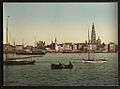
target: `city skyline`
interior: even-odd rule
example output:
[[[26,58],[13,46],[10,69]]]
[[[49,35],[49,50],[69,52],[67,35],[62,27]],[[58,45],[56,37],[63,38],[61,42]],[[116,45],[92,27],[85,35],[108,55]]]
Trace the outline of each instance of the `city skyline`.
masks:
[[[85,40],[88,40],[87,36],[88,28],[91,34],[92,26],[93,22],[94,22],[96,34],[96,40],[100,35],[100,39],[105,43],[114,42],[118,44],[118,28],[117,3],[73,3],[69,4],[61,3],[37,3],[39,4],[31,3],[32,4],[25,3],[19,4],[21,3],[4,3],[3,6],[3,33],[3,39],[4,44],[6,42],[5,38],[6,22],[6,17],[10,15],[9,22],[9,41],[12,45],[14,40],[17,44],[21,44],[24,39],[25,43],[34,45],[35,40],[37,41],[42,40],[49,44],[50,44],[52,40],[53,42],[56,36],[57,40],[58,43],[71,42],[76,43],[81,42],[85,42]]]

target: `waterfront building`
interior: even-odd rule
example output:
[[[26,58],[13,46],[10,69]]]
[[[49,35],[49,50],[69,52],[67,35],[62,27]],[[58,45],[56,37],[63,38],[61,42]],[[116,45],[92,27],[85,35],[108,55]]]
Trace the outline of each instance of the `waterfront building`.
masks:
[[[76,51],[77,49],[77,44],[75,42],[73,45],[73,50]]]
[[[103,46],[102,48],[101,46],[98,51],[99,52],[103,52],[104,50]]]
[[[44,41],[40,41],[38,42],[37,43],[37,48],[40,49],[45,49],[45,42]]]
[[[16,50],[17,51],[23,51],[24,48],[23,45],[17,45],[15,46]]]
[[[55,50],[55,44],[53,42],[50,44],[45,46],[45,49],[50,50]]]
[[[43,49],[39,49],[35,47],[34,46],[31,50],[33,50],[31,51],[35,53],[36,52],[41,52],[42,50]],[[30,50],[29,49],[29,51],[30,51]]]
[[[97,52],[108,52],[108,44],[106,44],[102,43],[101,45],[97,47]]]
[[[37,47],[37,41],[34,42],[34,47]]]
[[[58,44],[58,50],[59,52],[63,52],[64,48],[63,49],[63,44]]]
[[[72,51],[73,45],[72,47],[72,43],[63,43],[63,47],[64,51]]]
[[[87,46],[86,44],[83,48],[83,52],[88,52],[89,48],[88,44]]]
[[[103,52],[108,52],[108,44],[105,44]]]
[[[91,36],[91,44],[96,44],[96,35],[94,23],[93,23],[92,27]]]
[[[78,50],[82,50],[83,46],[85,43],[77,43],[77,48]]]
[[[54,48],[54,44],[50,44],[49,46],[48,44],[45,48],[47,52],[54,52],[55,51]]]
[[[103,42],[101,45],[97,45],[97,52],[103,52],[104,50],[105,44]]]
[[[90,51],[96,51],[97,49],[97,45],[95,44],[91,44],[89,45],[90,47]]]
[[[16,49],[15,48],[13,45],[7,44],[3,44],[3,50],[4,52],[9,51],[7,52],[12,52]]]
[[[98,35],[97,44],[99,47],[101,44],[101,40],[99,36]]]
[[[32,53],[33,47],[32,45],[27,45],[24,49],[24,51],[31,53]]]
[[[108,44],[108,51],[111,52],[116,52],[117,50],[117,45],[115,43],[111,42]]]
[[[52,50],[48,47],[46,47],[46,50],[49,52]]]

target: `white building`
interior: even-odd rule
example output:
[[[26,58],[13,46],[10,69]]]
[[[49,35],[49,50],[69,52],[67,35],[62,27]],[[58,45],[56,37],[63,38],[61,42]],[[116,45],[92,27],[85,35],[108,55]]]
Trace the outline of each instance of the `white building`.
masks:
[[[108,44],[109,53],[110,52],[115,52],[116,50],[116,44],[111,42],[111,43]]]
[[[78,50],[80,50],[82,48],[83,44],[84,43],[79,43],[77,44],[78,46]]]
[[[27,45],[24,50],[27,52],[32,53],[33,47],[34,46]]]
[[[77,44],[73,44],[73,50],[77,50]]]
[[[97,49],[97,45],[95,44],[90,44],[89,47],[90,45],[90,50],[96,51],[95,50]]]
[[[63,43],[63,49],[66,50],[72,50],[72,43]]]
[[[7,45],[8,44],[4,44],[3,47],[3,51],[14,51],[15,50],[14,46],[13,46],[9,44]]]
[[[58,51],[61,52],[63,52],[63,48],[64,50],[63,46],[59,45],[58,47]]]
[[[103,52],[108,52],[108,44],[105,44]]]

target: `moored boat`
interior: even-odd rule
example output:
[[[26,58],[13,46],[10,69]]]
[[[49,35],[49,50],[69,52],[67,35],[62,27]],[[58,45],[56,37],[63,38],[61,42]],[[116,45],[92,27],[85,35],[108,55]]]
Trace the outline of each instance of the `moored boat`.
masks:
[[[96,59],[92,60],[87,60],[83,59],[82,62],[87,63],[104,63],[108,61],[104,59],[98,59],[94,60]]]
[[[3,61],[3,64],[6,65],[20,65],[33,64],[35,63],[35,60],[28,60],[30,61],[26,60],[6,60],[8,61]]]
[[[104,63],[108,61],[104,58],[97,59],[93,58],[91,60],[90,55],[90,44],[89,39],[90,41],[89,36],[89,29],[88,32],[88,59],[83,59],[82,62],[87,63]],[[92,47],[93,47],[93,46],[92,45]]]
[[[33,64],[35,63],[35,60],[22,60],[22,58],[9,58],[8,55],[8,47],[7,45],[6,54],[6,58],[4,59],[7,59],[3,61],[3,64],[6,65],[20,65]],[[8,16],[7,19],[6,34],[6,43],[8,46],[8,18],[11,16]],[[30,57],[26,57],[27,58],[32,58]],[[18,59],[19,59],[19,60],[18,61]],[[25,57],[24,57],[24,58],[25,58]]]

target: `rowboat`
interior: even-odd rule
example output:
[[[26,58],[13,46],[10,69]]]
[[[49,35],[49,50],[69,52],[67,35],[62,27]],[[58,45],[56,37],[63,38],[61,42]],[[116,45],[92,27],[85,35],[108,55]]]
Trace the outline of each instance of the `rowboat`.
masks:
[[[54,69],[72,69],[73,67],[73,66],[70,61],[69,64],[60,64],[62,63],[56,64],[51,64],[51,68]]]

